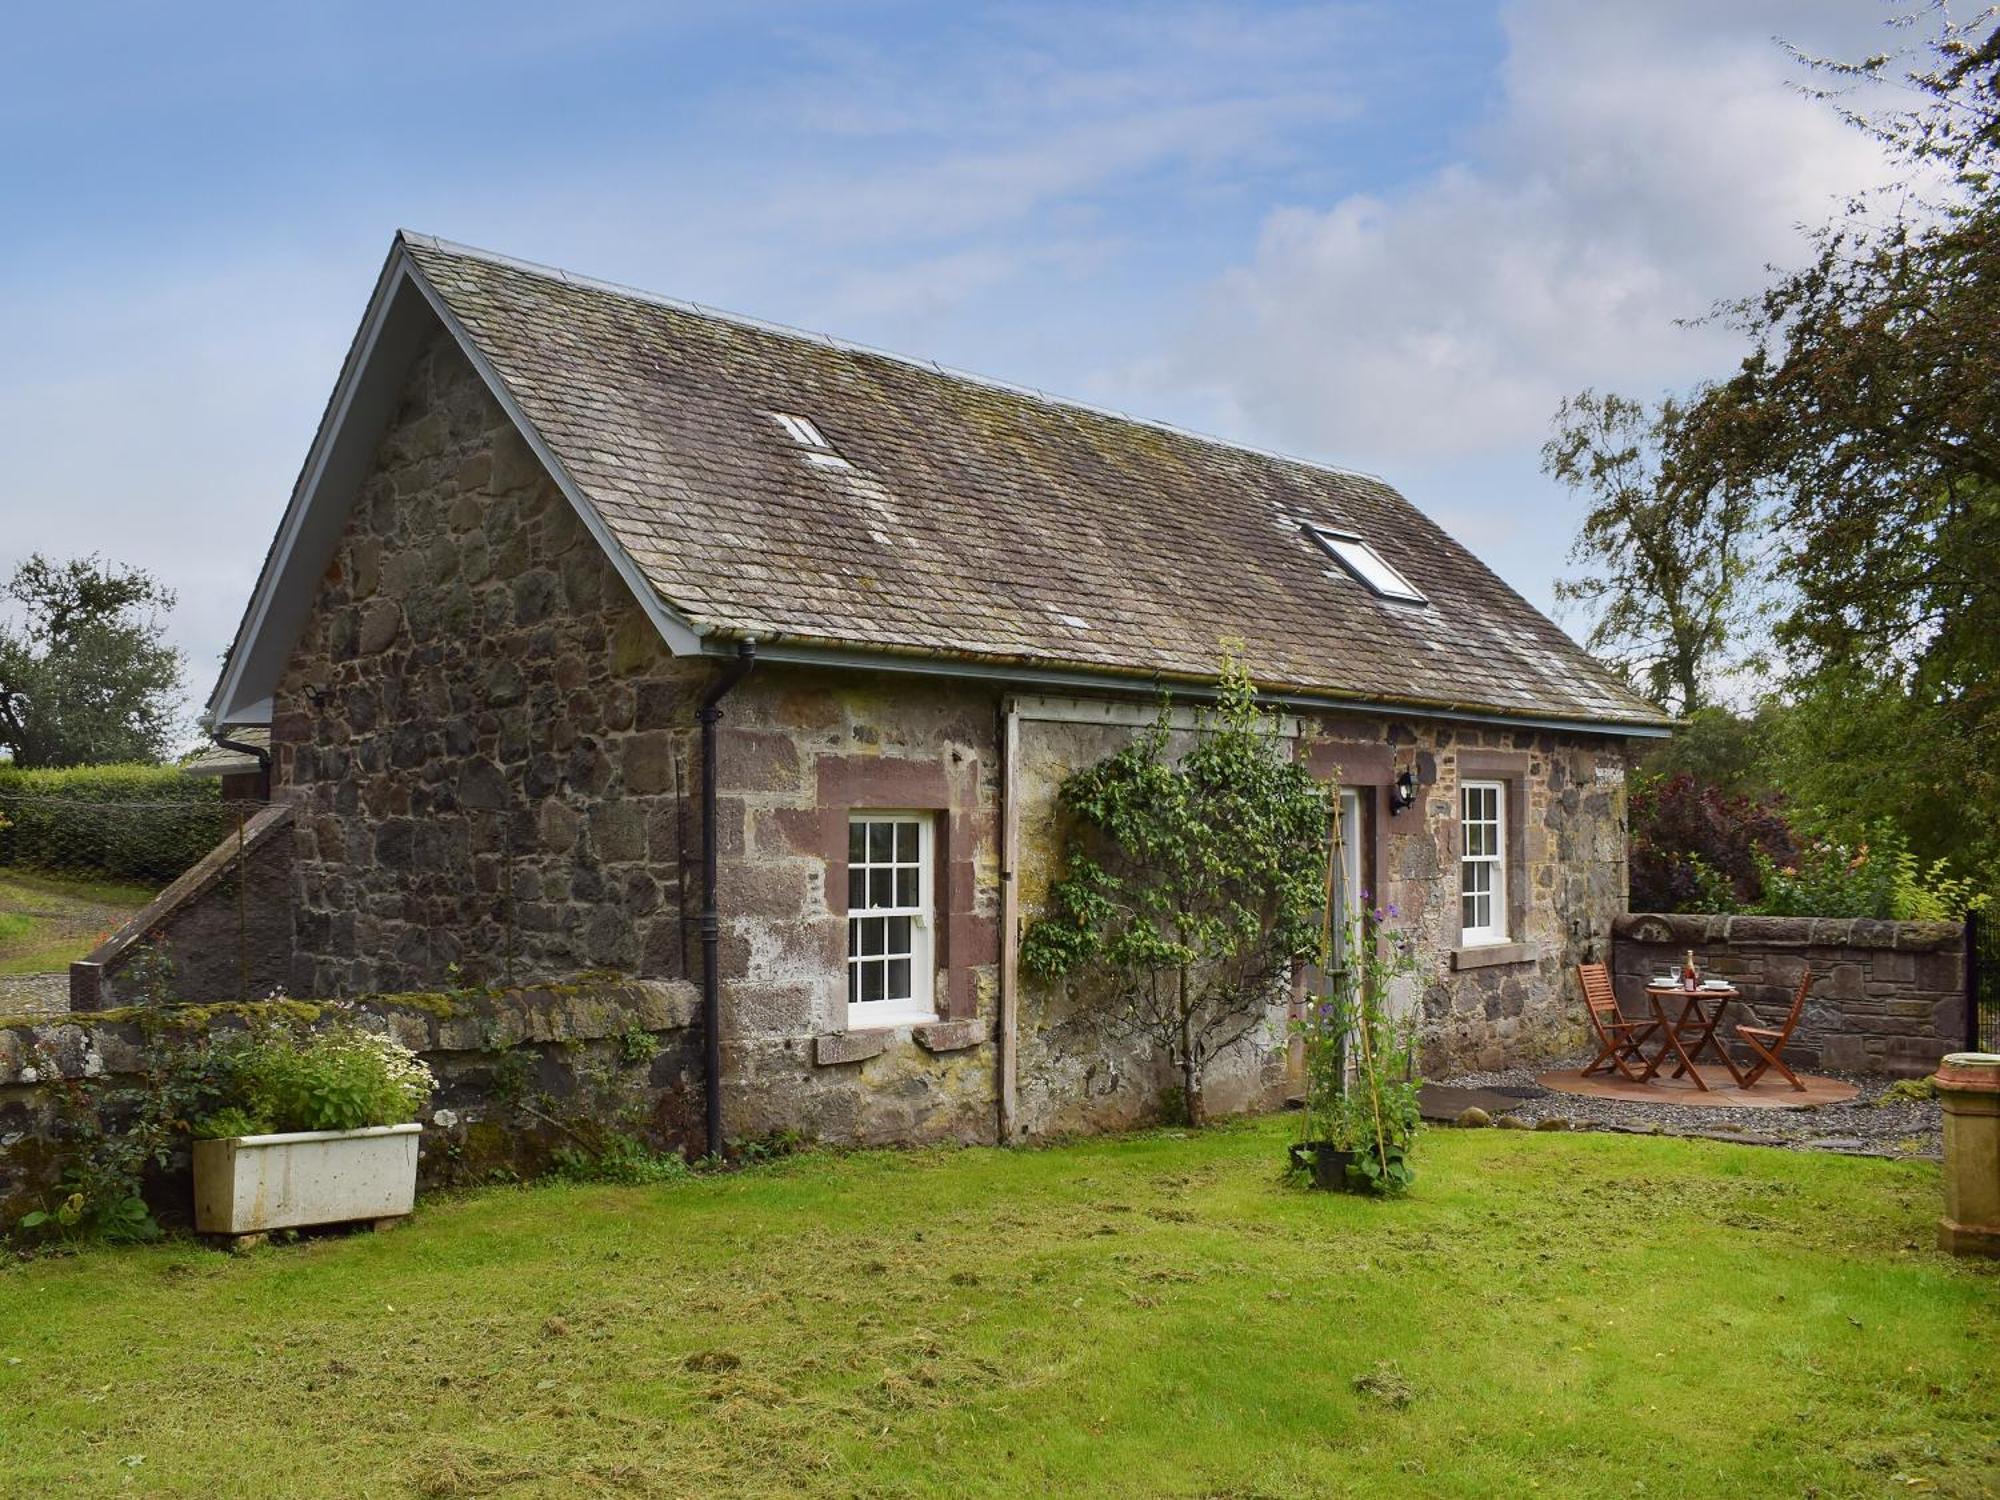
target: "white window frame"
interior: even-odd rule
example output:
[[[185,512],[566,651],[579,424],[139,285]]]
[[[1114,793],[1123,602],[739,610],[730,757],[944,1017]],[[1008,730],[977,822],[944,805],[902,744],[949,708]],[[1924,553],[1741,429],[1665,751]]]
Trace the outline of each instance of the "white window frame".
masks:
[[[1507,785],[1503,781],[1480,779],[1461,781],[1459,788],[1459,825],[1460,833],[1459,888],[1460,942],[1465,947],[1509,942],[1507,874]],[[1478,896],[1490,896],[1489,920],[1481,925],[1466,921],[1466,903]],[[1468,803],[1471,793],[1492,797],[1492,817],[1471,818]],[[1471,831],[1476,828],[1492,830],[1491,849],[1473,853]],[[1476,893],[1470,886],[1473,870],[1485,868],[1490,890]]]
[[[847,884],[847,1030],[881,1029],[936,1020],[935,983],[935,942],[934,815],[925,811],[857,810],[850,812],[848,855],[842,875]],[[854,830],[886,825],[894,829],[890,856],[886,861],[876,858],[871,833],[864,833],[863,857],[854,859]],[[908,991],[872,1000],[860,998],[870,986],[869,969],[879,970],[884,992],[895,986],[895,964],[906,959],[909,965]],[[916,855],[914,865],[901,854],[901,829],[915,827]],[[880,951],[865,951],[871,935],[863,925],[881,921]],[[908,919],[908,953],[895,943],[896,922]],[[885,883],[888,887],[886,904],[873,900]],[[914,870],[915,891],[909,893],[907,876]],[[857,875],[862,899],[856,904]]]
[[[1355,788],[1342,788],[1339,793],[1337,814],[1340,845],[1339,859],[1336,867],[1335,912],[1332,924],[1332,960],[1335,967],[1344,967],[1347,961],[1346,946],[1348,921],[1360,908],[1361,874],[1361,834],[1362,822],[1360,793]]]
[[[820,467],[846,469],[852,467],[809,418],[790,413],[772,412],[772,417],[791,441],[801,449],[808,462]]]
[[[1356,533],[1309,523],[1305,528],[1324,551],[1338,562],[1354,578],[1379,596],[1405,603],[1427,605],[1427,597],[1412,584],[1371,544]]]

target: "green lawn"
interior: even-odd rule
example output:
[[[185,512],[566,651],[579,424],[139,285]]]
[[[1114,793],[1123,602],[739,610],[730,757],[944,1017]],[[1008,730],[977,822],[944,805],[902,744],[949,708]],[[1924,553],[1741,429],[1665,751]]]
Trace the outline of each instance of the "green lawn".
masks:
[[[72,960],[85,957],[102,939],[153,898],[154,892],[144,887],[0,867],[0,974],[35,973],[65,969]]]
[[[329,1237],[234,1258],[186,1243],[17,1264],[0,1273],[0,1468],[9,1494],[269,1495],[1698,1496],[1993,1495],[2000,1476],[2000,1278],[1931,1249],[1939,1194],[1935,1167],[1631,1137],[1444,1131],[1425,1137],[1416,1195],[1392,1205],[1292,1190],[1275,1173],[1287,1119],[1186,1136],[1165,1132],[1048,1150],[811,1155],[733,1175],[655,1188],[537,1186],[430,1202],[415,1223],[391,1234]]]

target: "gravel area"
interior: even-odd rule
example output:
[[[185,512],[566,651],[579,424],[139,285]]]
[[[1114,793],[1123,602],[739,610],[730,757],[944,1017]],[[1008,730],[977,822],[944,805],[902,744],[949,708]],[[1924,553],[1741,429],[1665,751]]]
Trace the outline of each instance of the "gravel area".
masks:
[[[1878,1076],[1828,1074],[1859,1086],[1861,1093],[1848,1103],[1798,1109],[1737,1108],[1634,1103],[1547,1091],[1534,1083],[1537,1074],[1582,1066],[1589,1058],[1582,1056],[1569,1062],[1459,1075],[1435,1081],[1444,1084],[1526,1094],[1511,1113],[1530,1126],[1561,1119],[1571,1128],[1666,1134],[1873,1156],[1935,1158],[1941,1155],[1941,1109],[1935,1099],[1877,1102],[1896,1081]]]
[[[0,975],[0,1015],[45,1015],[66,1014],[69,1010],[69,977],[67,971],[18,975]]]

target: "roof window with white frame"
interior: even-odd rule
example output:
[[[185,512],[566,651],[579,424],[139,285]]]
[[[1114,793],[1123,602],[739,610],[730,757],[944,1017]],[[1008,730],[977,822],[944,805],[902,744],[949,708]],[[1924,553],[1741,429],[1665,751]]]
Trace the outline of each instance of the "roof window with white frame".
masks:
[[[846,469],[851,467],[848,461],[838,452],[812,421],[805,417],[791,413],[773,412],[772,417],[782,430],[801,451],[808,462],[820,467]]]
[[[1350,574],[1380,596],[1401,602],[1427,604],[1427,598],[1376,551],[1372,545],[1353,532],[1306,523],[1304,529],[1318,545]]]

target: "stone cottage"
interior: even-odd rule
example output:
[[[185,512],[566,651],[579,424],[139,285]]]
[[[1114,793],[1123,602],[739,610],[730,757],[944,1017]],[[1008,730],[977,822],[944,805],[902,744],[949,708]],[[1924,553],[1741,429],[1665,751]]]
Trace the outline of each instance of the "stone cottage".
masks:
[[[291,992],[327,996],[603,968],[702,985],[710,1115],[731,1138],[784,1127],[838,1140],[1009,1140],[1146,1119],[1172,1077],[1165,1060],[1109,1037],[1087,1005],[1022,980],[1016,946],[1052,875],[1056,785],[1154,720],[1162,690],[1199,704],[1232,640],[1312,768],[1340,781],[1347,888],[1396,905],[1426,961],[1416,1005],[1431,1066],[1531,1057],[1577,1040],[1569,967],[1597,950],[1625,895],[1623,781],[1633,740],[1664,733],[1664,719],[1383,481],[1219,442],[909,361],[404,233],[394,243],[208,708],[214,730],[239,745],[265,730],[292,906]],[[1268,1107],[1288,1088],[1280,1003],[1267,1030],[1210,1071],[1212,1109]]]

